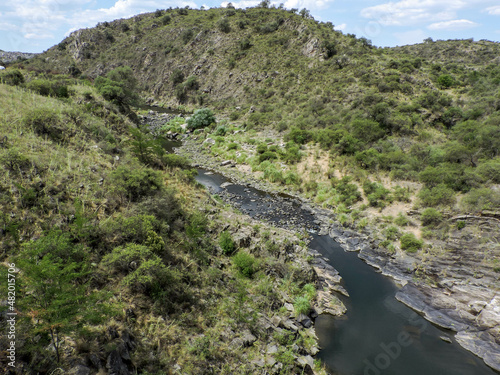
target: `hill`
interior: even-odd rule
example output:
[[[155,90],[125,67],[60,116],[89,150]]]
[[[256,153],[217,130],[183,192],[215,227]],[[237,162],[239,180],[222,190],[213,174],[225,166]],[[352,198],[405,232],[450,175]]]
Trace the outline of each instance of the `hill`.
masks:
[[[259,7],[244,10],[231,8],[196,10],[181,8],[165,10],[100,24],[96,28],[79,30],[43,54],[16,66],[26,71],[26,87],[35,87],[37,80],[50,73],[62,73],[79,82],[95,82],[101,93],[123,99],[122,87],[104,89],[111,72],[129,67],[143,101],[190,111],[203,107],[210,107],[217,116],[217,121],[187,137],[184,152],[195,162],[218,168],[223,160],[237,167],[224,169],[224,173],[278,190],[303,196],[336,213],[338,221],[347,229],[370,232],[379,258],[387,262],[402,262],[422,285],[429,284],[439,291],[453,294],[473,326],[479,312],[466,307],[474,305],[477,294],[472,285],[476,286],[489,297],[488,311],[498,308],[494,296],[498,291],[500,252],[498,233],[498,211],[500,207],[500,70],[498,63],[500,43],[471,40],[427,41],[417,45],[393,48],[376,48],[366,39],[335,31],[332,24],[317,22],[304,11],[269,8],[264,1]],[[159,136],[169,132],[190,134],[195,127],[179,118],[159,126]],[[488,323],[490,332],[498,341],[497,320]]]
[[[317,351],[317,339],[312,328],[301,328],[299,333],[292,334],[272,323],[289,319],[290,311],[281,308],[285,302],[295,303],[295,311],[307,313],[316,302],[315,274],[308,262],[305,244],[293,233],[254,221],[209,196],[194,180],[195,173],[183,157],[166,153],[161,146],[132,115],[125,116],[126,106],[107,101],[90,82],[46,74],[36,79],[29,73],[8,68],[0,77],[0,127],[2,134],[0,145],[0,228],[1,234],[0,275],[9,285],[9,296],[1,303],[0,328],[9,334],[9,340],[2,340],[0,368],[4,374],[33,373],[48,374],[60,371],[69,374],[85,373],[156,374],[173,372],[233,374],[243,369],[253,374],[263,367],[279,369],[284,373],[295,373],[308,366],[296,361],[306,353]],[[272,362],[264,363],[261,347],[276,347]],[[316,371],[324,373],[318,363]]]

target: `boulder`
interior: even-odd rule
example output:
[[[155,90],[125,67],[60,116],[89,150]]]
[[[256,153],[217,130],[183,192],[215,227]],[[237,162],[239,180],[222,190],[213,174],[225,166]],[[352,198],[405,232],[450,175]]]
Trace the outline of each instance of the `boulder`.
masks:
[[[106,367],[108,370],[109,375],[131,375],[131,373],[125,363],[123,362],[122,357],[117,348],[109,354],[107,361]]]

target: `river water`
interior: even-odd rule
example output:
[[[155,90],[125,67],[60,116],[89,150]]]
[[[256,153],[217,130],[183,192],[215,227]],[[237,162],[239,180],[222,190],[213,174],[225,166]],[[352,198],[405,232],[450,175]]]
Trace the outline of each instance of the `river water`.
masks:
[[[398,289],[392,280],[382,275],[358,258],[356,253],[346,252],[330,236],[320,236],[314,233],[318,229],[310,212],[300,209],[301,205],[290,198],[272,195],[247,186],[233,184],[224,188],[232,197],[231,201],[237,208],[253,217],[259,215],[276,224],[282,223],[285,215],[288,221],[295,221],[311,233],[312,240],[309,245],[312,249],[319,251],[340,273],[343,279],[343,285],[349,294],[349,298],[341,297],[347,308],[347,313],[341,319],[326,315],[321,315],[316,319],[315,328],[321,348],[317,356],[324,362],[332,373],[339,375],[499,375],[480,359],[457,344],[453,337],[453,333],[434,326],[419,315],[395,299],[395,295]],[[224,190],[219,186],[229,180],[221,175],[198,168],[197,181],[205,186],[213,193],[220,193]],[[450,338],[451,343],[443,341],[440,337]]]

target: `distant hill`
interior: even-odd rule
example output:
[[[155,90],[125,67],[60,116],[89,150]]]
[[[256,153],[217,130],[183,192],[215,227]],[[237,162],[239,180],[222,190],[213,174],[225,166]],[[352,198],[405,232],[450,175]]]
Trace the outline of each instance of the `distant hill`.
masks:
[[[3,62],[3,64],[7,64],[9,63],[32,58],[38,54],[33,53],[13,52],[8,52],[1,50],[0,51],[0,66]]]

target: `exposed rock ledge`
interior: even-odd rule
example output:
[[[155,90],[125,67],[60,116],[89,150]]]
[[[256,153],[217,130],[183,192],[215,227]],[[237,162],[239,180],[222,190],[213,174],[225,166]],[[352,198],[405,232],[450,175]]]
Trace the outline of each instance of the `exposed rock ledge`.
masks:
[[[420,313],[429,321],[441,327],[457,332],[456,339],[459,344],[484,360],[486,364],[496,370],[500,372],[500,294],[497,288],[487,288],[484,281],[480,283],[468,274],[467,266],[460,266],[459,262],[448,261],[444,259],[434,261],[427,268],[423,268],[427,274],[438,279],[438,286],[431,287],[423,282],[414,283],[413,279],[415,271],[418,267],[423,267],[420,260],[403,252],[398,252],[390,256],[379,253],[376,241],[367,233],[362,234],[330,224],[327,228],[323,227],[322,231],[327,232],[347,251],[359,251],[358,256],[372,266],[378,269],[381,273],[398,281],[404,287],[395,295],[398,300]],[[323,215],[323,223],[327,223],[324,210],[318,210],[318,216]],[[447,278],[441,278],[443,270],[451,275]],[[464,257],[463,262],[468,261]]]
[[[474,326],[470,325],[474,315],[457,306],[456,300],[469,300],[470,296],[465,295],[470,292],[463,291],[464,296],[455,296],[460,298],[452,298],[442,294],[441,290],[421,285],[417,288],[413,283],[407,283],[396,295],[396,299],[424,315],[427,320],[441,327],[457,332],[456,339],[458,343],[484,360],[486,364],[496,370],[500,372],[500,348],[488,330],[500,328],[498,324],[500,316],[500,297],[496,296],[489,302],[482,300],[484,293],[477,289],[476,303],[471,305],[468,310],[483,306],[475,319],[478,325]]]

